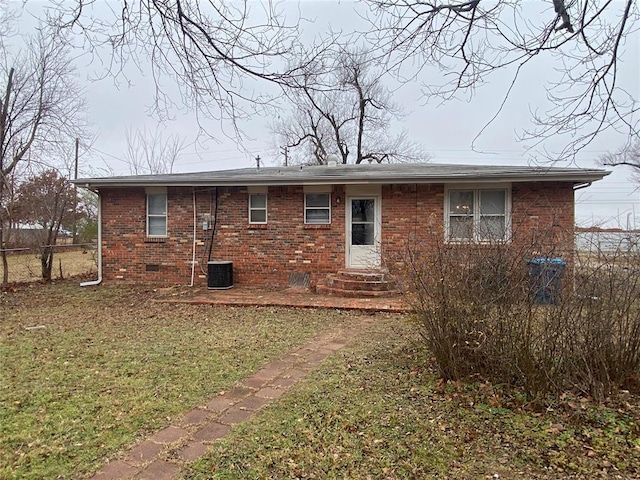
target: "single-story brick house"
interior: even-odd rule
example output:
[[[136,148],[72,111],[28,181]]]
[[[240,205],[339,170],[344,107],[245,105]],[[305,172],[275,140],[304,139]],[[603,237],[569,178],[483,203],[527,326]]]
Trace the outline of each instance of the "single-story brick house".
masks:
[[[610,172],[596,169],[454,165],[424,163],[269,167],[193,173],[78,179],[77,185],[96,191],[100,197],[99,244],[100,254],[99,279],[94,281],[189,285],[206,283],[209,261],[232,262],[233,283],[285,286],[294,278],[302,278],[313,287],[322,284],[328,275],[341,271],[375,270],[385,265],[385,257],[406,247],[407,241],[420,241],[426,232],[440,231],[444,242],[517,241],[517,237],[552,232],[568,256],[573,251],[574,191],[602,178]]]

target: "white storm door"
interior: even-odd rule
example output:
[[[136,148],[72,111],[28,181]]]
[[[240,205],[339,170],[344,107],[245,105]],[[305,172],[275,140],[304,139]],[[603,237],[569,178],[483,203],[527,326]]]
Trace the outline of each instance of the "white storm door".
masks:
[[[347,203],[347,268],[380,268],[380,197],[364,197],[349,197]]]

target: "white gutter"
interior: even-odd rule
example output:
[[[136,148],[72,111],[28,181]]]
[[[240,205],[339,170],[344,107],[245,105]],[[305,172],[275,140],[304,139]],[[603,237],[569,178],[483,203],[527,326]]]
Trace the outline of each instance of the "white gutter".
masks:
[[[394,184],[441,184],[454,183],[458,184],[467,183],[471,184],[509,182],[514,183],[537,182],[563,182],[586,183],[600,180],[610,172],[605,174],[591,175],[524,176],[512,175],[494,176],[480,175],[475,177],[471,176],[413,177],[385,177],[355,178],[351,177],[291,178],[286,179],[270,177],[271,178],[250,179],[246,178],[237,180],[214,178],[210,180],[204,179],[193,181],[164,181],[160,178],[157,182],[141,181],[116,181],[110,182],[97,179],[89,185],[93,188],[117,188],[162,186],[169,187],[209,188],[213,186],[224,187],[269,186],[327,185],[371,185]]]
[[[92,286],[99,285],[102,281],[102,225],[101,202],[101,197],[98,192],[98,234],[97,252],[98,258],[98,277],[96,280],[79,283],[81,287]]]
[[[193,237],[192,254],[192,258],[191,265],[192,263],[191,275],[191,279],[189,287],[193,287],[194,283],[195,269],[196,246],[197,230],[197,220],[196,197],[196,192],[194,187],[193,189]]]

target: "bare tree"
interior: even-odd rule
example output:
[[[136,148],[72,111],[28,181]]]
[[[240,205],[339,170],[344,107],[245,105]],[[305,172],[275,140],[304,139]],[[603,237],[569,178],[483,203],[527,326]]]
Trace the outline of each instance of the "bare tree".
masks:
[[[236,121],[249,117],[274,100],[273,92],[259,94],[255,82],[265,82],[279,86],[289,85],[303,70],[298,66],[291,69],[283,68],[282,58],[299,49],[298,18],[289,24],[276,2],[252,2],[245,0],[230,2],[212,0],[197,2],[185,0],[122,0],[114,2],[101,2],[56,0],[48,10],[48,21],[60,29],[70,29],[81,34],[84,40],[83,47],[97,56],[104,55],[105,48],[110,51],[110,59],[102,59],[107,65],[108,73],[117,77],[125,76],[124,68],[126,64],[145,65],[149,62],[156,89],[156,103],[153,108],[161,117],[170,116],[176,104],[175,96],[166,91],[161,78],[168,75],[181,90],[183,104],[200,116],[213,119],[230,121],[234,131],[228,134],[243,137]]]
[[[532,111],[533,127],[521,135],[533,149],[551,137],[566,135],[571,137],[558,152],[548,154],[555,159],[571,159],[603,132],[612,129],[639,135],[637,94],[623,89],[621,70],[634,68],[634,62],[622,62],[626,40],[637,30],[639,14],[636,0],[594,2],[587,0],[524,2],[509,0],[366,0],[370,8],[368,15],[371,25],[365,35],[378,52],[378,58],[387,60],[387,68],[411,81],[421,77],[421,68],[439,67],[443,84],[434,84],[433,76],[425,83],[425,94],[450,98],[460,93],[472,93],[495,72],[508,71],[512,77],[503,97],[496,99],[497,116],[522,76],[530,76],[537,58],[552,57],[557,73],[544,79],[550,104],[548,111]],[[256,81],[266,81],[285,88],[306,83],[304,77],[310,66],[335,38],[329,37],[305,55],[303,65],[283,61],[300,51],[299,28],[300,15],[289,20],[277,2],[156,0],[123,0],[105,3],[85,0],[56,0],[49,12],[50,20],[60,28],[69,28],[84,35],[84,46],[99,56],[105,44],[113,54],[107,61],[111,74],[122,74],[124,64],[132,60],[139,66],[150,60],[157,90],[157,109],[167,114],[175,99],[163,91],[159,77],[169,73],[182,88],[182,101],[211,118],[231,119],[236,135],[240,135],[236,120],[249,117],[260,107],[273,101],[273,95],[258,93]]]
[[[42,278],[47,281],[51,280],[55,247],[62,225],[72,225],[80,216],[76,209],[79,202],[73,185],[54,169],[48,169],[40,174],[30,177],[18,187],[18,191],[15,208],[17,212],[17,217],[22,222],[39,226],[44,230],[40,243],[40,254]]]
[[[551,78],[543,78],[551,108],[545,112],[532,111],[533,128],[522,133],[522,138],[534,148],[550,137],[565,134],[571,137],[561,150],[548,155],[557,160],[572,160],[577,152],[587,146],[601,133],[608,130],[627,131],[630,136],[637,136],[640,130],[637,92],[627,92],[621,83],[621,72],[626,68],[637,77],[637,58],[626,63],[621,60],[625,50],[625,40],[638,31],[639,14],[636,0],[594,2],[587,0],[549,0],[545,2],[520,2],[509,0],[447,0],[367,0],[370,10],[368,17],[372,28],[367,34],[373,44],[378,46],[378,56],[386,58],[389,70],[401,75],[412,69],[410,80],[421,78],[422,69],[436,66],[440,68],[442,83],[435,85],[430,77],[424,93],[449,99],[460,93],[472,93],[495,72],[508,71],[511,75],[511,82],[502,99],[498,98],[496,104],[499,113],[520,77],[532,73],[526,68],[542,57],[552,57],[557,75]]]
[[[390,92],[384,85],[379,70],[372,66],[365,50],[341,50],[333,56],[318,60],[307,72],[302,83],[289,90],[287,95],[292,105],[292,112],[288,118],[274,123],[271,128],[290,155],[293,163],[325,163],[329,155],[336,155],[341,163],[416,161],[429,159],[417,144],[408,141],[405,134],[391,135],[391,120],[401,118],[401,110],[392,102]]]
[[[28,38],[24,50],[13,56],[4,46],[5,37],[0,37],[1,48],[0,73],[1,90],[0,96],[0,248],[3,267],[3,283],[8,282],[8,266],[6,256],[4,231],[8,221],[5,190],[11,189],[11,176],[22,162],[44,160],[47,154],[61,142],[80,135],[84,125],[82,92],[75,82],[73,61],[69,55],[69,48],[63,38],[41,28],[34,35]]]
[[[185,140],[175,133],[164,139],[161,131],[157,130],[153,131],[141,130],[132,131],[132,129],[128,129],[126,133],[127,146],[126,159],[130,169],[131,174],[136,175],[149,174],[172,173],[174,165],[186,147]]]
[[[640,185],[640,139],[636,139],[635,141],[629,143],[614,153],[608,153],[600,157],[600,164],[607,166],[626,166],[632,169],[632,175],[635,181]]]

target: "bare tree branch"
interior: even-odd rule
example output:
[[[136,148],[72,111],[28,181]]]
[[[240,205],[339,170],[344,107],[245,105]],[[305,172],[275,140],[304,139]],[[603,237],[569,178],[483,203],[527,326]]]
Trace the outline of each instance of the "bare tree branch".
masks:
[[[166,139],[159,130],[149,131],[145,129],[133,131],[132,129],[128,129],[125,135],[127,143],[126,159],[132,175],[172,173],[174,165],[186,147],[186,140],[177,135],[169,135]]]
[[[624,146],[614,153],[608,153],[600,157],[600,164],[607,166],[624,166],[632,168],[632,176],[640,187],[640,139],[636,139]]]
[[[150,65],[156,88],[156,103],[153,109],[164,119],[181,103],[198,117],[224,121],[232,126],[231,136],[239,139],[244,137],[238,126],[239,121],[250,117],[257,111],[275,105],[274,92],[260,93],[255,86],[260,82],[276,86],[276,97],[280,88],[289,86],[304,73],[305,62],[293,68],[287,68],[284,59],[292,52],[300,50],[298,18],[288,24],[277,5],[271,2],[262,3],[245,0],[230,2],[209,0],[197,2],[181,0],[122,0],[105,4],[91,2],[91,9],[81,1],[56,0],[48,11],[49,22],[61,29],[70,29],[83,35],[84,48],[99,56],[106,46],[110,52],[106,74],[125,79],[124,66],[129,63],[136,65]],[[181,99],[177,99],[165,92],[161,78],[171,76],[181,91]],[[308,55],[309,63],[324,47],[320,46]]]
[[[15,55],[9,55],[9,49],[0,48],[3,55],[0,64],[0,84],[4,90],[0,94],[0,247],[4,269],[3,283],[8,282],[8,271],[3,246],[6,240],[5,229],[11,219],[7,204],[9,195],[4,194],[13,192],[13,185],[20,165],[28,161],[49,160],[47,156],[61,144],[82,135],[86,125],[83,115],[84,103],[81,89],[76,85],[73,60],[69,55],[69,48],[63,37],[52,35],[49,30],[42,28],[27,40],[25,48]],[[4,45],[5,38],[0,35],[0,45]]]
[[[390,92],[384,87],[380,73],[370,61],[365,50],[360,49],[350,50],[345,48],[337,51],[332,57],[327,56],[309,69],[305,78],[305,82],[286,92],[292,104],[292,114],[286,119],[272,125],[272,129],[287,148],[293,150],[293,160],[308,164],[310,155],[314,159],[312,163],[324,164],[331,153],[337,155],[341,163],[383,162],[390,161],[423,161],[429,158],[414,142],[408,142],[404,134],[393,136],[390,132],[392,118],[401,118],[401,112],[391,100]],[[304,149],[305,145],[309,146],[310,152]]]
[[[408,80],[421,78],[423,69],[433,66],[440,67],[443,82],[425,81],[425,95],[449,99],[465,92],[474,93],[475,89],[498,71],[515,69],[514,82],[522,68],[545,56],[553,58],[557,67],[558,77],[544,79],[551,108],[543,112],[534,111],[532,116],[533,128],[523,131],[520,138],[532,148],[540,147],[547,139],[561,135],[571,136],[560,150],[547,153],[554,160],[573,160],[576,154],[607,130],[625,131],[632,137],[640,134],[638,92],[627,92],[620,83],[620,70],[636,64],[623,63],[623,47],[627,38],[638,31],[639,12],[636,0],[594,2],[589,0],[551,0],[534,4],[505,0],[452,1],[448,3],[431,0],[368,0],[371,31],[364,33],[377,46],[378,58],[385,60],[388,70],[400,76],[410,66],[422,65]]]

